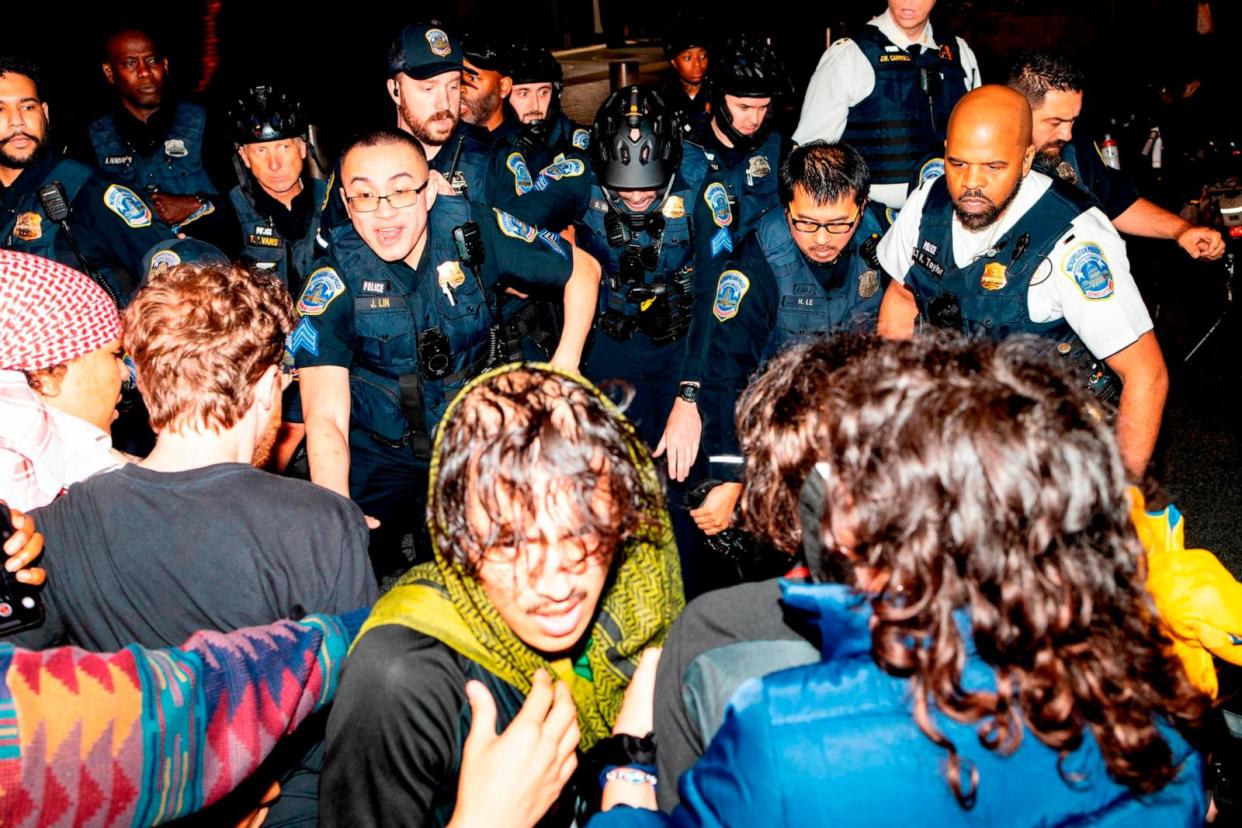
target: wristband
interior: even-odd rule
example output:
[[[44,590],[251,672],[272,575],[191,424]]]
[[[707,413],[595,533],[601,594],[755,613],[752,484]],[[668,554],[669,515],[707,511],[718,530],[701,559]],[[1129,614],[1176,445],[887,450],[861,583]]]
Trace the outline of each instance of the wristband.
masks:
[[[599,779],[601,791],[609,781],[619,781],[639,785],[645,784],[653,786],[658,786],[658,779],[655,766],[643,764],[632,764],[623,766],[613,765],[607,766],[600,775]]]

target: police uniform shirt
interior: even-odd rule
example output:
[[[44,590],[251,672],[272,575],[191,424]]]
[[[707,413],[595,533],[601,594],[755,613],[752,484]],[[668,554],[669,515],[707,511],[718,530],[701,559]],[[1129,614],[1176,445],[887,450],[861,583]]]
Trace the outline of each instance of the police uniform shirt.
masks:
[[[527,286],[551,288],[564,287],[572,273],[571,246],[555,234],[525,225],[500,212],[475,205],[473,211],[484,243],[485,257],[478,274],[494,299],[496,286],[502,279],[510,276]],[[298,369],[326,365],[350,367],[359,346],[354,315],[355,301],[383,301],[382,290],[374,296],[354,297],[343,279],[324,279],[317,297],[317,314],[304,316],[292,343]],[[421,280],[438,281],[439,262],[433,262],[428,244],[417,267],[412,268],[402,262],[387,263],[391,278],[407,286],[410,295]],[[456,289],[451,285],[435,290],[438,315],[452,314],[456,300],[447,296]],[[308,282],[308,291],[320,271],[320,267]],[[464,279],[474,278],[463,265]],[[414,308],[410,308],[413,327]]]
[[[1105,359],[1131,345],[1154,326],[1131,273],[1124,243],[1103,212],[1093,207],[1079,215],[1032,276],[1027,296],[1029,318],[1037,324],[1064,319],[1096,358]],[[944,264],[965,267],[985,254],[1051,186],[1051,179],[1033,170],[1020,185],[1019,191],[998,222],[977,232],[966,230],[955,215],[952,222],[953,262]],[[924,183],[909,199],[877,250],[882,267],[895,280],[904,284],[917,246],[924,203],[932,184]]]
[[[595,178],[583,152],[559,153],[550,164],[538,169],[530,169],[523,153],[519,149],[506,147],[498,157],[499,166],[504,168],[503,174],[498,174],[493,192],[495,206],[530,224],[557,232],[563,230],[587,212],[591,205],[591,193]]]
[[[803,144],[815,140],[824,140],[834,144],[844,135],[850,109],[870,96],[875,86],[875,71],[859,46],[852,39],[844,38],[833,43],[823,54],[809,83],[804,100],[799,123],[793,135],[795,144]],[[917,44],[928,50],[938,49],[930,21],[925,26],[919,41],[912,40],[896,25],[887,10],[867,23],[876,27],[896,46],[904,50]],[[877,184],[872,186],[870,198],[899,209],[907,196],[905,184]],[[966,74],[966,87],[968,91],[981,85],[977,59],[963,39],[958,36],[957,41],[961,62]]]
[[[1055,168],[1040,171],[1052,176],[1057,176],[1090,193],[1110,220],[1114,220],[1132,206],[1141,196],[1133,181],[1122,172],[1106,166],[1095,144],[1084,135],[1075,135],[1071,143],[1076,163],[1076,169],[1064,162]]]
[[[150,208],[136,193],[120,184],[110,184],[92,173],[70,203],[71,213],[67,221],[73,236],[96,277],[117,269],[123,270],[135,283],[142,270],[143,257],[155,245],[173,237],[169,229],[155,218]],[[0,228],[7,228],[0,242],[7,249],[27,251],[55,228],[40,207],[37,191],[53,178],[53,170],[62,159],[48,152],[43,158],[24,170],[10,186],[0,188]],[[54,259],[79,271],[82,266],[62,232],[57,234]],[[133,285],[113,284],[124,289]],[[111,276],[108,281],[125,281]]]

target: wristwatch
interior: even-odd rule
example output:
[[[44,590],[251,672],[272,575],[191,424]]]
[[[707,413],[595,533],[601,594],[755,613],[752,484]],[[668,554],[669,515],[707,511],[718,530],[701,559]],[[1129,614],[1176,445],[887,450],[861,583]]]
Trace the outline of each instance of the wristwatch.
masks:
[[[700,388],[699,383],[688,382],[680,384],[677,397],[691,404],[697,404]]]

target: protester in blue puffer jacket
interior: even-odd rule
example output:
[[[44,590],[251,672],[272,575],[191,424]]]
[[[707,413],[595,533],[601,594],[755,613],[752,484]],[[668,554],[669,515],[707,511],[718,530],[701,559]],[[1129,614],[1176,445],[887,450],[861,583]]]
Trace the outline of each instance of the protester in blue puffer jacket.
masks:
[[[822,661],[751,680],[734,695],[724,723],[701,761],[680,779],[681,806],[671,815],[616,807],[592,825],[909,825],[1199,825],[1205,813],[1202,760],[1194,746],[1208,704],[1170,649],[1144,585],[1143,550],[1130,523],[1127,480],[1105,410],[1024,341],[995,344],[924,340],[883,343],[833,373],[817,474],[828,496],[811,505],[820,512],[824,555],[843,557],[851,567],[854,584],[784,584],[782,603],[817,628]],[[651,801],[642,774],[612,774],[604,801]]]

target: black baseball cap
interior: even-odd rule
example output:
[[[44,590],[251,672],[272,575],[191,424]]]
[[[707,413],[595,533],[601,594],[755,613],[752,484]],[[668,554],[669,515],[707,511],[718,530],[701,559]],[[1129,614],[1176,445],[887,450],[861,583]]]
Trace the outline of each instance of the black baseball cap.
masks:
[[[437,23],[406,26],[394,41],[389,54],[389,74],[393,75],[403,72],[413,78],[421,80],[452,71],[461,71],[464,67],[462,62],[463,52],[459,41]]]

